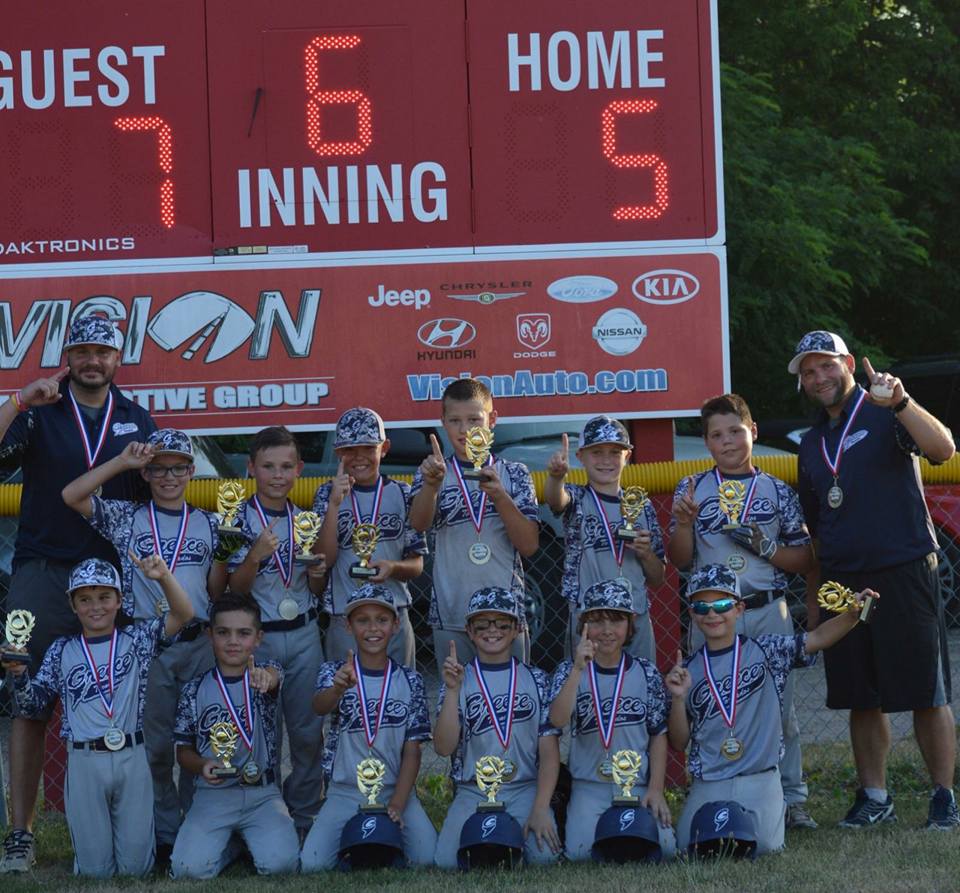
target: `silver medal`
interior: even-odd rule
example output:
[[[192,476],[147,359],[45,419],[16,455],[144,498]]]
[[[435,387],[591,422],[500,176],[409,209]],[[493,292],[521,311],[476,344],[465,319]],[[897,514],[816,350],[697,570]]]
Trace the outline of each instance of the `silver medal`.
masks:
[[[739,760],[743,755],[745,749],[742,741],[732,735],[726,739],[722,743],[720,751],[722,757],[728,760],[733,761]]]
[[[834,485],[827,491],[827,501],[830,508],[835,509],[839,508],[843,501],[843,491],[838,485]]]
[[[477,541],[470,546],[468,554],[470,561],[476,565],[484,565],[490,560],[492,552],[490,547],[485,542]]]
[[[103,737],[104,743],[108,750],[113,751],[118,751],[124,748],[126,741],[126,735],[120,729],[113,727],[109,727]]]
[[[633,584],[625,577],[621,575],[621,576],[616,579],[616,583],[628,591],[626,592],[633,593]]]
[[[299,615],[299,606],[295,599],[287,597],[282,600],[278,606],[278,612],[281,618],[288,621],[296,619]]]
[[[257,784],[260,780],[262,775],[262,771],[257,763],[251,759],[246,762],[242,769],[242,782],[249,785]]]
[[[726,563],[729,569],[738,574],[743,573],[747,566],[747,561],[743,554],[738,552],[730,554],[727,558]]]

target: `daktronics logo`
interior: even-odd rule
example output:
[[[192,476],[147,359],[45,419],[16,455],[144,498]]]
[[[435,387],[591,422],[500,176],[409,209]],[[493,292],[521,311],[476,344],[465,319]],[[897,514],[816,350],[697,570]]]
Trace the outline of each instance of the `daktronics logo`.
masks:
[[[470,322],[456,318],[438,318],[423,324],[417,331],[417,337],[420,343],[430,349],[418,352],[418,360],[432,360],[476,358],[476,351],[463,349],[476,339],[476,329]]]
[[[640,300],[654,305],[669,305],[682,303],[695,297],[700,292],[700,283],[696,277],[684,271],[668,269],[649,271],[636,278],[632,285],[633,294]]]
[[[516,328],[517,338],[520,344],[528,350],[524,351],[516,351],[513,355],[515,359],[532,358],[547,358],[557,356],[555,351],[543,351],[538,349],[549,342],[552,334],[551,317],[546,313],[528,313],[516,315]]]

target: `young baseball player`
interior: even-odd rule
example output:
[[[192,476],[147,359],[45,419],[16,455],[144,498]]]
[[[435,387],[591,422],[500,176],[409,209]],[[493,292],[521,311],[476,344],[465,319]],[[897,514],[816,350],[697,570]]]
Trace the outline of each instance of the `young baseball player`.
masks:
[[[483,756],[504,758],[508,769],[496,799],[504,803],[506,812],[522,826],[525,860],[529,863],[552,863],[561,849],[550,801],[559,775],[559,732],[548,720],[548,674],[521,662],[513,656],[513,647],[520,630],[521,614],[515,594],[504,587],[488,587],[477,590],[470,598],[465,615],[466,627],[475,655],[465,667],[459,663],[456,642],[451,640],[444,660],[434,741],[435,751],[442,756],[452,755],[451,775],[456,791],[438,838],[435,861],[442,868],[457,868],[462,828],[486,796],[476,784],[476,762]]]
[[[259,607],[251,598],[228,593],[212,604],[209,633],[216,665],[184,686],[178,703],[175,734],[178,764],[197,778],[195,797],[178,833],[171,860],[172,877],[206,879],[214,877],[230,862],[235,851],[230,845],[231,834],[239,834],[247,845],[259,874],[289,873],[297,871],[299,843],[297,833],[279,789],[274,767],[278,765],[277,733],[278,697],[285,673],[276,661],[255,662],[254,655],[263,637]],[[218,777],[216,773],[226,762],[212,750],[211,730],[219,723],[230,723],[236,736],[236,749],[226,760],[240,771],[235,777]]]
[[[463,470],[472,467],[466,451],[466,434],[472,427],[494,428],[497,416],[489,387],[474,379],[460,379],[448,385],[442,396],[442,424],[453,447],[453,455],[445,459],[436,438],[431,435],[433,453],[424,460],[414,479],[410,523],[416,530],[425,531],[432,526],[436,534],[430,621],[437,663],[441,669],[452,640],[460,657],[468,659],[475,655],[474,643],[464,630],[467,594],[490,586],[508,588],[522,605],[524,584],[521,556],[531,557],[539,546],[539,512],[531,476],[524,464],[488,457],[478,483],[464,477]],[[523,660],[529,649],[524,625],[514,644],[514,655]]]
[[[146,750],[154,781],[158,863],[167,862],[183,813],[189,805],[194,780],[182,771],[179,786],[174,785],[172,739],[177,700],[184,684],[211,666],[214,658],[204,632],[208,619],[208,601],[222,592],[226,581],[226,543],[221,545],[215,515],[186,504],[185,491],[194,471],[192,446],[188,435],[174,429],[161,429],[151,434],[145,443],[130,443],[118,456],[82,475],[64,488],[62,498],[114,546],[121,559],[125,612],[139,623],[154,617],[166,607],[157,585],[140,572],[133,558],[159,553],[192,601],[195,619],[152,665],[146,697],[150,707],[143,720]],[[138,470],[150,487],[151,500],[146,503],[101,498],[96,491],[106,481],[127,470]]]
[[[76,874],[98,877],[147,874],[154,864],[153,790],[143,743],[143,725],[148,673],[154,657],[193,618],[192,602],[159,555],[134,560],[139,574],[156,584],[169,608],[145,621],[131,624],[121,613],[122,591],[119,573],[109,562],[94,558],[80,562],[70,573],[67,595],[81,626],[82,634],[57,639],[49,648],[35,677],[31,679],[24,665],[4,663],[4,668],[14,676],[13,695],[25,715],[38,715],[59,696],[63,711],[60,734],[67,745],[66,815],[75,853],[74,868]]]
[[[382,788],[375,801],[386,807],[387,817],[400,826],[405,856],[412,865],[432,864],[437,835],[416,795],[415,784],[421,761],[421,743],[431,738],[422,677],[415,671],[396,663],[389,655],[391,638],[399,631],[399,618],[392,591],[381,584],[366,583],[352,591],[345,607],[348,626],[354,636],[356,652],[348,650],[346,659],[329,661],[321,665],[312,704],[318,715],[332,715],[324,756],[324,771],[327,784],[327,797],[302,847],[301,866],[304,873],[336,867],[343,828],[367,800],[357,786],[357,766],[365,759],[377,760],[383,766]]]
[[[324,608],[332,615],[326,635],[326,653],[330,660],[342,660],[355,642],[346,622],[345,605],[352,592],[363,582],[382,585],[392,593],[398,612],[399,632],[390,639],[390,658],[409,667],[415,664],[415,643],[413,629],[408,615],[411,598],[406,582],[422,574],[426,545],[423,535],[412,528],[407,520],[411,503],[411,486],[380,475],[380,465],[390,446],[381,417],[371,409],[356,407],[346,411],[338,421],[335,433],[334,449],[340,461],[335,478],[317,488],[312,507],[323,519],[318,548],[327,556],[331,567]],[[352,535],[360,524],[373,524],[379,535],[368,566],[377,572],[366,578],[351,577],[350,570],[360,559],[351,549]]]
[[[259,606],[262,618],[260,643],[256,656],[258,660],[277,662],[283,669],[284,682],[280,700],[289,746],[291,771],[282,784],[284,799],[301,836],[306,834],[320,806],[322,786],[322,719],[302,707],[313,694],[316,671],[324,658],[317,618],[316,597],[326,583],[325,563],[307,564],[295,562],[294,518],[298,512],[288,497],[303,467],[295,437],[284,427],[267,427],[256,434],[250,442],[248,472],[256,480],[256,492],[238,511],[246,543],[231,558],[228,566],[231,592],[251,595]]]
[[[573,660],[561,662],[551,679],[549,720],[556,729],[571,726],[569,766],[573,781],[567,813],[565,852],[570,861],[590,859],[598,820],[619,793],[609,766],[612,755],[625,748],[641,755],[641,770],[632,792],[657,820],[662,856],[673,857],[676,847],[670,812],[663,795],[667,752],[666,726],[667,700],[662,678],[654,663],[628,654],[626,644],[633,637],[636,614],[630,591],[614,580],[594,583],[583,593],[577,631],[580,636]]]
[[[737,573],[744,607],[737,629],[739,634],[755,637],[767,634],[792,635],[794,625],[784,596],[788,573],[805,573],[813,563],[812,547],[796,492],[783,481],[754,467],[751,450],[758,431],[745,401],[734,393],[707,399],[700,412],[704,439],[716,467],[681,479],[675,491],[668,552],[672,562],[682,570],[696,570],[710,563],[724,564]],[[794,677],[790,675],[783,694],[784,756],[780,769],[787,810],[787,828],[816,828],[816,823],[806,809],[807,786],[803,779],[799,727],[793,703]],[[738,528],[732,528],[717,491],[729,481],[740,482],[744,493]],[[698,649],[704,639],[695,623],[691,628],[690,651]]]
[[[563,484],[569,469],[569,448],[567,434],[563,435],[562,448],[549,460],[545,491],[546,501],[554,513],[563,517],[565,550],[562,592],[570,607],[570,653],[574,650],[583,593],[595,583],[614,579],[631,594],[634,613],[634,634],[625,647],[630,655],[655,661],[655,640],[649,613],[647,588],[663,583],[665,569],[663,538],[654,508],[648,499],[644,505],[642,515],[635,524],[636,539],[617,539],[617,530],[625,524],[621,511],[621,475],[632,449],[627,430],[619,421],[607,416],[596,416],[584,425],[576,455],[586,469],[588,481],[586,486]]]
[[[705,638],[705,644],[684,662],[679,651],[676,666],[666,675],[665,684],[672,696],[668,725],[669,744],[682,751],[689,745],[688,769],[692,782],[678,826],[678,845],[685,850],[690,843],[690,825],[697,811],[707,803],[736,802],[754,817],[758,855],[784,847],[784,803],[778,766],[782,756],[782,697],[787,676],[794,667],[813,665],[815,654],[837,642],[857,624],[859,611],[847,611],[819,625],[814,631],[788,636],[766,635],[755,638],[737,635],[737,623],[744,611],[737,575],[725,565],[709,564],[692,574],[688,580],[689,616]],[[877,593],[866,590],[856,595],[858,603]]]

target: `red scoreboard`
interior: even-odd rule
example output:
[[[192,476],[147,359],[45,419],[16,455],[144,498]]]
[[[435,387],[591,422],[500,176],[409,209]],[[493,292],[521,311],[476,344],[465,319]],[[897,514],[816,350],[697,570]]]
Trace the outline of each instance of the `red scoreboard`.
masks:
[[[578,0],[273,0],[171,0],[150,4],[125,0],[56,1],[37,11],[8,13],[0,39],[0,207],[0,288],[0,323],[9,329],[0,368],[48,366],[55,352],[52,309],[41,355],[14,336],[31,334],[24,294],[52,302],[64,298],[43,292],[49,277],[75,276],[68,312],[95,297],[114,297],[127,321],[151,271],[194,271],[194,291],[217,292],[216,269],[429,263],[463,264],[463,270],[433,277],[481,294],[501,278],[493,265],[506,258],[590,258],[581,273],[604,278],[602,253],[654,257],[659,250],[705,252],[719,258],[717,281],[700,283],[725,319],[716,0],[613,0],[602,5]],[[528,287],[531,301],[551,300],[546,284]],[[137,275],[135,294],[119,294],[125,274]],[[674,271],[665,256],[638,269]],[[694,398],[684,395],[667,409],[691,410]],[[726,370],[725,331],[714,340]],[[94,276],[109,270],[109,291]],[[154,304],[184,295],[153,295]]]

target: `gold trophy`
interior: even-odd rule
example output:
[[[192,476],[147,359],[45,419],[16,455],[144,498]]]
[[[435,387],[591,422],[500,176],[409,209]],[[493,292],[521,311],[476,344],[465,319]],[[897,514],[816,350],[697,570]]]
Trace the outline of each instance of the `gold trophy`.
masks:
[[[380,760],[372,757],[368,757],[357,764],[356,773],[357,785],[362,795],[367,798],[367,802],[359,807],[362,813],[386,813],[386,807],[375,800],[383,787],[383,779],[385,772],[385,764]]]
[[[37,619],[30,611],[23,609],[16,609],[8,612],[5,627],[5,646],[0,653],[0,660],[11,663],[29,664],[31,659],[29,654],[19,650],[11,650],[11,647],[15,649],[24,649],[28,642]]]
[[[868,622],[875,604],[875,598],[871,596],[864,599],[862,604],[857,601],[854,592],[838,583],[829,580],[819,588],[817,595],[818,604],[827,610],[836,613],[841,613],[852,610],[859,611],[859,621]]]
[[[214,756],[222,762],[222,766],[214,767],[210,773],[217,778],[236,778],[240,773],[239,767],[231,765],[231,760],[237,748],[238,732],[232,722],[216,722],[211,728],[209,734],[210,747]]]
[[[639,532],[634,526],[642,513],[648,500],[647,490],[640,486],[632,486],[624,489],[620,501],[621,514],[625,521],[624,525],[617,528],[616,533],[616,539],[620,541],[633,542],[637,537]]]
[[[464,447],[467,457],[473,464],[473,468],[461,469],[463,478],[477,481],[482,478],[482,467],[489,457],[494,439],[494,434],[491,429],[480,426],[476,426],[469,429],[466,434],[466,439]]]
[[[718,489],[718,497],[719,507],[729,520],[728,524],[723,525],[723,530],[733,530],[741,527],[740,519],[743,512],[746,496],[746,487],[740,480],[724,480]]]
[[[293,533],[296,546],[295,562],[299,564],[314,565],[324,561],[324,556],[312,554],[312,548],[318,537],[322,523],[318,514],[312,511],[298,512],[293,521]]]
[[[610,763],[611,773],[614,783],[621,788],[621,793],[612,800],[614,806],[625,806],[634,805],[639,801],[638,797],[632,794],[632,788],[636,783],[642,764],[642,754],[634,750],[624,749],[613,754]]]
[[[245,498],[245,490],[243,485],[240,481],[232,480],[226,480],[219,484],[217,494],[217,513],[220,518],[220,524],[218,529],[221,535],[238,535],[241,531],[240,526],[235,523],[238,510]]]
[[[380,534],[376,525],[371,523],[363,523],[355,526],[351,538],[351,547],[355,554],[359,557],[360,561],[350,566],[349,571],[349,577],[356,579],[365,579],[375,576],[378,572],[378,568],[370,567],[368,563],[376,548]]]
[[[496,800],[497,793],[504,783],[514,775],[516,770],[512,763],[502,758],[486,754],[476,761],[475,768],[475,776],[477,785],[481,792],[488,798],[477,806],[477,812],[496,812],[505,810],[504,803]]]

